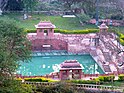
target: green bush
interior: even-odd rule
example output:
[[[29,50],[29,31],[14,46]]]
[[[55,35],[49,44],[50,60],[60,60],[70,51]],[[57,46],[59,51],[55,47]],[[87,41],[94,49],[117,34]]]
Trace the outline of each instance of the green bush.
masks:
[[[66,30],[58,29],[54,29],[54,32],[57,33],[70,34],[83,34],[94,33],[99,32],[99,29],[92,29],[78,30]],[[25,30],[25,32],[30,33],[36,33],[36,30]]]
[[[115,76],[111,75],[112,76],[99,76],[98,79],[102,82],[110,82],[114,80]]]
[[[60,29],[54,29],[55,34],[56,33],[60,33]]]
[[[22,89],[21,93],[32,93],[32,90],[33,92],[36,88],[34,85],[32,88],[32,85],[26,84],[21,84],[21,86],[20,86]]]
[[[117,39],[119,40],[120,44],[124,46],[124,34],[123,34],[116,29],[111,29],[110,28],[111,32],[117,33],[115,34],[119,37]]]
[[[30,33],[36,33],[36,29],[29,29],[25,30],[25,32]]]
[[[122,74],[118,76],[118,78],[119,76],[118,81],[124,81],[124,74]]]
[[[59,82],[56,86],[46,85],[48,86],[41,86],[43,85],[39,86],[41,85],[37,86],[36,92],[34,93],[80,93],[84,93],[83,90],[79,90],[81,91],[79,92],[78,91],[76,88],[76,87],[70,85],[70,83],[68,83],[61,81],[63,82]]]
[[[96,84],[97,83],[96,80],[71,80],[72,83],[85,84]]]
[[[42,82],[42,79],[40,78],[26,78],[23,80],[27,81],[34,82]]]
[[[120,38],[124,40],[124,34],[122,34],[121,33]]]
[[[94,33],[99,32],[99,29],[88,29],[84,30],[71,30],[73,31],[69,30],[55,30],[55,32],[57,32],[67,34],[83,34]]]
[[[48,80],[44,80],[40,78],[26,78],[23,80],[33,82],[48,82]]]
[[[104,81],[104,76],[100,76],[97,78],[101,81]]]
[[[124,47],[124,40],[120,38],[120,42]]]
[[[121,44],[124,46],[124,34],[121,34],[119,38]]]

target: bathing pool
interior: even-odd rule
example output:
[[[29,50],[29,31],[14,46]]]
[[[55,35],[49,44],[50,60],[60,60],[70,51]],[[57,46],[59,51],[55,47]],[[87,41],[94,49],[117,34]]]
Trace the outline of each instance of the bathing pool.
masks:
[[[34,56],[32,57],[30,62],[26,63],[24,62],[20,62],[20,66],[21,65],[17,71],[18,74],[22,74],[24,76],[39,76],[43,75],[48,74],[55,71],[55,72],[59,71],[59,64],[66,60],[78,60],[78,63],[79,61],[82,65],[83,70],[82,71],[87,74],[95,74],[99,73],[102,74],[104,73],[94,60],[91,56],[86,54],[87,55],[63,55],[59,56],[61,55],[57,56],[58,55],[50,56]]]

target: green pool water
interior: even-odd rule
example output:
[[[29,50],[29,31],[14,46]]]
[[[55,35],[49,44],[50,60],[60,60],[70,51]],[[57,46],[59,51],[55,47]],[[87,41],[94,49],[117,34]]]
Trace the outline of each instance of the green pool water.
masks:
[[[43,75],[48,74],[55,71],[55,72],[58,71],[59,71],[59,64],[66,60],[78,60],[78,63],[79,61],[82,65],[83,70],[82,71],[87,74],[94,74],[98,73],[103,74],[103,71],[101,69],[90,55],[68,55],[64,56],[46,56],[44,57],[40,56],[32,57],[31,62],[26,63],[22,62],[19,64],[21,65],[17,71],[18,74],[22,74],[24,76],[28,76]]]

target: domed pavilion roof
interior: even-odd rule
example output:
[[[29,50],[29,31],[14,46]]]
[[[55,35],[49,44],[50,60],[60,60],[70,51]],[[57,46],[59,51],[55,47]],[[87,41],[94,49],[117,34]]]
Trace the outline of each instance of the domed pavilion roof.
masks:
[[[67,70],[78,69],[82,69],[81,64],[76,60],[68,60],[64,61],[64,62],[60,64],[60,70]]]
[[[108,29],[108,26],[103,22],[99,27],[98,25],[99,29]]]
[[[47,28],[45,29],[49,28],[48,29],[52,28],[56,28],[56,26],[49,21],[41,21],[36,25],[34,26],[37,28],[45,28],[43,29]]]

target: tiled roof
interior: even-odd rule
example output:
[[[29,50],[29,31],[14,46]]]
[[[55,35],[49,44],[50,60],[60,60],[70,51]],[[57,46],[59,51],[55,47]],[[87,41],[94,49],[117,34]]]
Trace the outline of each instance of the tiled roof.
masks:
[[[60,66],[61,67],[60,70],[65,69],[82,69],[81,64],[76,60],[67,60],[63,62]]]
[[[101,29],[107,29],[108,27],[104,22],[99,26],[97,26]]]
[[[36,25],[34,26],[37,28],[56,28],[56,26],[49,21],[42,21],[40,22]]]

